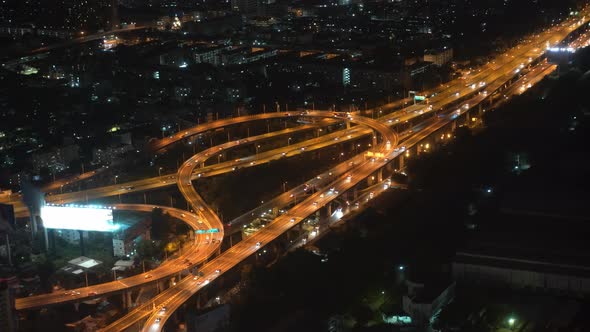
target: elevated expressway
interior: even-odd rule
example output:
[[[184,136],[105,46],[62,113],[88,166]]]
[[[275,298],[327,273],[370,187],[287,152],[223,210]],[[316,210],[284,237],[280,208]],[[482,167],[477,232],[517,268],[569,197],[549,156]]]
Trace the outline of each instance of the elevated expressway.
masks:
[[[234,267],[242,261],[256,252],[260,249],[255,243],[269,243],[329,202],[335,199],[337,195],[331,194],[327,188],[333,188],[342,193],[350,189],[382,167],[386,165],[388,161],[398,156],[404,151],[389,148],[384,150],[388,159],[361,162],[348,172],[352,177],[342,175],[332,182],[325,188],[306,198],[289,210],[288,214],[277,217],[271,224],[231,248],[218,257],[205,264],[201,269],[204,274],[203,279],[186,278],[174,288],[170,288],[153,299],[153,304],[156,308],[167,307],[166,311],[151,310],[148,305],[144,308],[138,308],[105,329],[105,331],[114,331],[123,329],[148,317],[142,331],[160,331],[170,314],[193,295],[224,272]],[[447,111],[443,117],[437,117],[424,124],[424,128],[403,143],[408,147],[414,146],[467,111],[464,107],[460,107],[458,111]],[[185,166],[184,174],[179,178],[179,186],[185,185],[180,178],[188,178],[192,171],[195,160],[189,160]],[[554,69],[554,66],[543,64],[532,73],[541,77]],[[480,94],[466,101],[475,104],[481,101],[487,97]],[[495,90],[504,84],[499,83],[491,84],[490,88]],[[189,190],[194,190],[191,185]],[[378,150],[383,151],[381,146]]]

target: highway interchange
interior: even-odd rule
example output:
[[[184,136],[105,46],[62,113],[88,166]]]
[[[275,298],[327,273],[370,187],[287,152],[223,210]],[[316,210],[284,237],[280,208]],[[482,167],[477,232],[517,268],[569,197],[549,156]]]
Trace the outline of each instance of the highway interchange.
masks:
[[[60,303],[75,302],[121,291],[166,278],[187,269],[187,261],[191,267],[203,263],[218,250],[223,236],[223,226],[218,216],[202,198],[193,185],[192,180],[234,171],[238,167],[249,167],[370,135],[375,136],[370,151],[382,153],[384,157],[371,159],[360,154],[307,181],[318,188],[317,192],[308,196],[302,196],[303,184],[286,192],[255,210],[263,211],[271,207],[283,208],[291,205],[298,194],[302,198],[284,214],[279,216],[264,228],[202,265],[199,269],[203,276],[196,278],[189,276],[156,296],[150,302],[133,309],[125,316],[106,327],[103,331],[120,331],[145,320],[143,331],[159,331],[172,312],[207,284],[255,253],[263,246],[271,242],[330,202],[382,168],[423,140],[480,104],[531,64],[528,73],[502,94],[499,98],[521,93],[533,84],[554,70],[555,66],[543,62],[535,63],[543,54],[547,46],[556,44],[572,30],[573,19],[530,38],[528,42],[511,49],[470,74],[430,91],[423,92],[430,98],[428,104],[405,105],[409,100],[395,102],[369,111],[380,116],[376,120],[362,116],[358,112],[348,113],[319,111],[267,113],[220,120],[197,126],[157,141],[152,145],[153,151],[160,151],[173,144],[212,130],[237,124],[278,118],[315,117],[326,119],[313,124],[273,132],[215,146],[198,153],[186,160],[176,175],[167,175],[77,192],[48,196],[48,202],[66,203],[159,188],[176,184],[194,212],[159,206],[172,216],[185,222],[194,229],[220,229],[215,243],[208,236],[196,234],[194,243],[176,258],[147,273],[103,284],[78,289],[73,292],[58,292],[18,299],[16,305],[19,310],[37,308]],[[357,125],[305,141],[285,146],[240,159],[205,166],[207,160],[239,145],[250,144],[276,137],[292,135],[338,122],[351,122]],[[148,212],[157,206],[122,204],[115,208]],[[392,128],[412,120],[413,127],[397,134]],[[26,214],[25,206],[18,202],[15,208],[18,215]],[[51,190],[61,189],[62,183],[52,185]],[[435,111],[437,116],[422,116]],[[167,311],[159,310],[166,305]],[[93,174],[81,176],[85,178]]]

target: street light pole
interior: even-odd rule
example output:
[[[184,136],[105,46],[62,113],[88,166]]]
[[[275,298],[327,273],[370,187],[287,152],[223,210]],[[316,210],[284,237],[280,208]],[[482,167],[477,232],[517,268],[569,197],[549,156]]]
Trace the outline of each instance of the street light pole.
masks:
[[[256,154],[258,154],[260,146],[261,145],[256,145]]]
[[[159,167],[158,170],[159,176],[161,176],[161,172],[163,168],[164,167]]]
[[[119,176],[117,175],[116,174],[114,178],[115,186],[117,184],[117,180]]]

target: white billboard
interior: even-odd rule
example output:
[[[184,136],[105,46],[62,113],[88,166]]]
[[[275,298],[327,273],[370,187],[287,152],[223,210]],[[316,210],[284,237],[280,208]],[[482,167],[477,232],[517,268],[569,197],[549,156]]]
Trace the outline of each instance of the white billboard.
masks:
[[[41,217],[44,227],[55,229],[62,229],[109,232],[117,230],[118,226],[114,224],[112,209],[94,206],[68,205],[69,206],[46,205],[41,207]]]

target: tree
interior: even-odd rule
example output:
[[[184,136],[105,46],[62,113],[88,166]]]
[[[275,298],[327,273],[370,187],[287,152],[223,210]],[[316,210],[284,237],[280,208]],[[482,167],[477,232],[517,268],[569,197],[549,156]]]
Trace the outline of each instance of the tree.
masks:
[[[147,240],[142,240],[138,243],[137,248],[137,253],[139,257],[140,260],[151,258],[154,258],[160,252],[158,247],[154,242]]]
[[[162,209],[158,208],[153,208],[151,216],[151,229],[150,231],[152,239],[160,241],[165,240],[167,237],[169,232],[168,225],[166,222],[165,214],[163,213]]]

